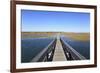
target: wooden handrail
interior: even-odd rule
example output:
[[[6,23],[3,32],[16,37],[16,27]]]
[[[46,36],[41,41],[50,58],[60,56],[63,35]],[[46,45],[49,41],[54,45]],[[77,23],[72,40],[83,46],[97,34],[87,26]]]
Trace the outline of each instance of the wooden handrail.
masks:
[[[66,42],[65,41],[65,40],[61,39],[63,38],[60,38],[63,48],[65,52],[66,53],[70,55],[68,56],[71,56],[69,60],[85,60],[86,58],[79,53]],[[66,54],[66,56],[67,56],[67,55]]]
[[[53,48],[50,46],[54,45],[55,46],[54,42],[55,43],[56,43],[56,39],[55,39],[45,48],[36,56],[30,61],[33,62],[43,61],[44,57],[48,54],[49,51],[52,51],[52,49],[50,49],[50,47]]]

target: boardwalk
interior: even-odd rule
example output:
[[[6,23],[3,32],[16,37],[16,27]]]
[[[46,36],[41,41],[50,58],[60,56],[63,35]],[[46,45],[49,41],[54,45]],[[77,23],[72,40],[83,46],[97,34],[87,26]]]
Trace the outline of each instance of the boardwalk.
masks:
[[[32,59],[31,62],[35,62],[48,61],[63,61],[76,60],[83,60],[87,59],[75,50],[73,49],[75,48],[73,48],[67,43],[62,39],[60,37],[60,32],[58,35],[57,33],[55,37],[58,38],[54,40],[45,48],[44,49],[44,50],[40,52],[37,56],[34,56],[36,57]]]
[[[66,61],[67,60],[65,55],[64,52],[64,51],[61,44],[59,37],[59,35],[57,35],[57,41],[55,50],[54,54],[53,61]]]

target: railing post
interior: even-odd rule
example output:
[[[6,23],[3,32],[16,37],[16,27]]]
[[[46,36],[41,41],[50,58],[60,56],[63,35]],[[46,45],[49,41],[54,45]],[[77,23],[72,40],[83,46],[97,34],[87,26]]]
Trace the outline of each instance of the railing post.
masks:
[[[52,61],[53,60],[53,56],[55,48],[56,42],[56,37],[44,50],[39,53],[36,57],[32,59],[33,62],[37,62],[48,61]]]
[[[71,54],[66,48],[67,48],[63,41],[61,39],[60,37],[60,39],[61,43],[66,57],[68,61],[69,60],[73,60],[73,58]]]
[[[67,60],[85,60],[86,58],[79,53],[68,44],[67,45],[67,41],[66,43],[63,39],[60,38],[60,40],[62,44],[63,49],[66,56]]]
[[[52,61],[53,59],[54,52],[56,43],[56,38],[55,40],[49,48],[50,50],[51,48],[50,52],[47,53],[47,61]]]

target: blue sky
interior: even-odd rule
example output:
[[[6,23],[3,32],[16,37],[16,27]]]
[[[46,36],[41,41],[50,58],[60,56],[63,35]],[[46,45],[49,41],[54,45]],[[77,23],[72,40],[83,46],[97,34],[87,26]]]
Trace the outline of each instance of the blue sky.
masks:
[[[41,11],[37,10],[39,11],[35,10],[21,10],[21,18],[22,32],[89,32],[90,30],[90,14],[88,13],[83,13],[81,12],[82,13],[76,12],[62,12],[58,11],[60,12],[52,11]]]

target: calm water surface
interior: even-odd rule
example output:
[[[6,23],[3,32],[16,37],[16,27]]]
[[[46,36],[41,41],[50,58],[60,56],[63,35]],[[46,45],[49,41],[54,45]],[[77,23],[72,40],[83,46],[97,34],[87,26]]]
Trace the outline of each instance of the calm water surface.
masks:
[[[29,39],[22,39],[21,42],[21,62],[29,62],[39,53],[54,39],[52,38],[34,38],[36,39],[32,38],[27,38]]]
[[[90,59],[90,41],[83,41],[71,40],[73,39],[63,37],[62,39],[63,39],[73,48],[87,59]]]
[[[27,38],[29,39],[22,39],[21,42],[21,62],[25,62],[23,63],[28,62],[29,62],[39,53],[46,47],[47,47],[48,44],[53,41],[54,38],[34,38],[36,39],[32,38]],[[67,43],[78,52],[82,55],[88,59],[90,59],[90,41],[78,41],[63,37],[61,38],[64,39],[66,42]]]

